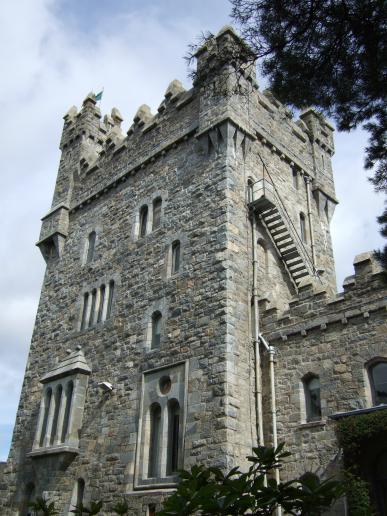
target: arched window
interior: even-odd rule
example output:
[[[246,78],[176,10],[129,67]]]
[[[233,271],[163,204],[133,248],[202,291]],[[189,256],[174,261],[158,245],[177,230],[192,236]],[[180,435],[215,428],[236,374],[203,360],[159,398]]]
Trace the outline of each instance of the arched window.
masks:
[[[89,318],[88,327],[92,327],[95,323],[95,310],[96,306],[97,290],[95,289],[92,290],[91,301],[91,305]]]
[[[151,343],[151,347],[152,349],[160,347],[161,335],[161,329],[162,317],[161,313],[158,311],[152,315],[152,328]]]
[[[73,393],[73,382],[71,381],[67,383],[65,395],[65,410],[63,419],[63,423],[61,435],[61,443],[65,442],[69,427],[72,401]]]
[[[140,211],[139,230],[139,234],[140,238],[145,236],[147,232],[148,214],[148,206],[145,205],[141,207]]]
[[[97,323],[101,322],[103,317],[103,312],[105,300],[105,294],[106,288],[104,284],[102,284],[100,288],[99,304],[98,308]]]
[[[111,316],[112,310],[113,300],[115,284],[113,279],[109,283],[108,303],[107,306],[106,318],[108,318]]]
[[[251,334],[251,338],[254,339],[255,339],[255,328],[256,324],[255,317],[254,302],[254,298],[252,295],[250,302],[250,318]]]
[[[46,392],[44,399],[44,404],[43,419],[40,436],[39,445],[40,447],[44,446],[48,423],[48,418],[50,409],[52,394],[52,390],[50,387]]]
[[[372,401],[374,405],[387,404],[387,361],[380,361],[373,364],[368,368],[371,387]]]
[[[54,408],[54,414],[51,429],[50,445],[56,444],[55,443],[57,437],[58,427],[58,421],[61,404],[62,398],[62,385],[59,384],[56,389],[55,393],[54,402],[55,403]]]
[[[154,403],[150,408],[150,425],[149,456],[148,473],[148,477],[157,477],[159,473],[159,462],[160,442],[161,420],[161,408],[158,403]]]
[[[89,293],[85,293],[83,299],[82,317],[81,322],[81,330],[85,329],[87,324],[87,317],[88,307]]]
[[[90,263],[94,258],[95,247],[96,237],[96,233],[97,232],[93,231],[89,234],[88,239],[87,246],[86,263]]]
[[[312,375],[307,375],[303,380],[304,392],[305,398],[306,420],[307,422],[318,421],[321,419],[321,409],[320,386],[320,381],[318,376]]]
[[[172,243],[172,255],[171,274],[173,274],[179,272],[180,268],[180,242],[181,241],[177,240]]]
[[[167,475],[171,475],[177,472],[178,468],[179,454],[179,440],[180,418],[180,408],[179,404],[177,400],[170,400],[168,404],[168,435],[167,458]]]
[[[158,228],[160,226],[161,222],[162,199],[159,197],[153,201],[153,214],[152,229],[154,230]]]
[[[76,490],[77,488],[76,497],[76,506],[78,506],[78,507],[82,504],[83,504],[84,495],[85,485],[85,481],[81,478],[80,477],[77,481]]]
[[[300,213],[300,228],[301,238],[304,243],[307,243],[307,239],[306,222],[305,215],[302,213]]]

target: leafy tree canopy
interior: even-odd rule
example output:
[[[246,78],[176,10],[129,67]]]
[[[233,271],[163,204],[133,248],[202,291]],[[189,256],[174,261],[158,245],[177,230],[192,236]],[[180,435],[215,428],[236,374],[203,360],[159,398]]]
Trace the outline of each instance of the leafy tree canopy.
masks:
[[[236,467],[226,474],[216,467],[193,466],[190,472],[186,471],[179,472],[181,479],[176,492],[165,501],[163,510],[158,512],[158,516],[185,516],[197,514],[208,515],[249,515],[271,516],[279,503],[287,514],[295,515],[316,516],[331,506],[334,501],[343,494],[344,490],[343,484],[330,480],[319,481],[315,475],[306,475],[298,479],[282,483],[278,483],[273,477],[274,470],[282,468],[283,460],[291,454],[283,451],[283,443],[277,449],[262,446],[253,449],[253,455],[247,459],[252,463],[249,469],[245,474]]]
[[[387,3],[383,0],[231,0],[233,20],[240,26],[242,35],[252,49],[264,76],[268,77],[271,90],[280,100],[297,108],[314,105],[334,119],[339,130],[347,131],[362,125],[369,133],[370,138],[366,153],[365,167],[369,169],[376,167],[372,181],[377,190],[387,191],[387,157],[386,144],[387,114],[386,110],[387,50],[386,24],[387,16]]]

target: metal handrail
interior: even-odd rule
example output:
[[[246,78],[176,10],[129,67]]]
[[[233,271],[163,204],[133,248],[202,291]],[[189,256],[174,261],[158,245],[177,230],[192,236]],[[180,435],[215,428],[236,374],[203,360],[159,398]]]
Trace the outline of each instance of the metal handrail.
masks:
[[[314,275],[317,275],[317,271],[310,256],[309,255],[299,234],[292,221],[277,189],[273,180],[265,163],[259,154],[260,161],[261,160],[263,169],[262,178],[257,181],[253,184],[253,192],[255,191],[254,186],[258,183],[262,181],[263,186],[262,188],[264,197],[266,194],[266,183],[267,179],[265,178],[266,173],[269,179],[268,183],[274,188],[271,191],[279,205],[277,208],[280,207],[283,213],[284,217],[293,230],[293,232],[295,235],[305,260],[313,272]]]

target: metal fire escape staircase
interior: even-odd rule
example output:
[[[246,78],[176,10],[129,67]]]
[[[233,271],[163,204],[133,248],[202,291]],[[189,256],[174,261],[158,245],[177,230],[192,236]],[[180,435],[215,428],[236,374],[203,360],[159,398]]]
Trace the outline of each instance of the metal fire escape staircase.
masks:
[[[321,281],[312,260],[307,251],[304,244],[287,211],[264,162],[262,160],[262,178],[255,182],[250,188],[250,198],[249,206],[255,215],[258,215],[270,238],[292,281],[298,290],[301,280],[307,276],[316,277]]]

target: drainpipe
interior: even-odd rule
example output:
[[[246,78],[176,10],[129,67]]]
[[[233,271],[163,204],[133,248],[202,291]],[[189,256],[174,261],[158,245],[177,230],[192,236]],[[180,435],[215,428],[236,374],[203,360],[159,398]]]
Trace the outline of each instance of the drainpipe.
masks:
[[[307,212],[309,225],[310,235],[311,249],[313,266],[316,271],[316,264],[315,247],[314,236],[313,225],[313,221],[311,209],[311,201],[310,188],[311,180],[309,176],[306,176],[305,179],[306,186],[307,202]]]
[[[263,343],[269,354],[269,365],[270,387],[271,408],[272,420],[273,448],[277,448],[278,444],[277,425],[276,405],[275,384],[275,380],[274,359],[275,351],[274,347],[270,346],[261,334],[259,334],[260,341]],[[280,477],[279,470],[277,467],[275,470],[275,477],[277,484],[280,482]],[[282,516],[282,508],[279,506],[277,506],[276,511],[277,516]]]
[[[254,331],[255,368],[256,413],[257,421],[257,440],[259,445],[264,445],[262,408],[262,390],[261,367],[261,361],[259,343],[259,313],[258,302],[257,279],[257,271],[258,265],[256,243],[256,226],[255,215],[253,211],[251,219],[252,249],[253,281],[252,295],[253,297],[253,309]]]

